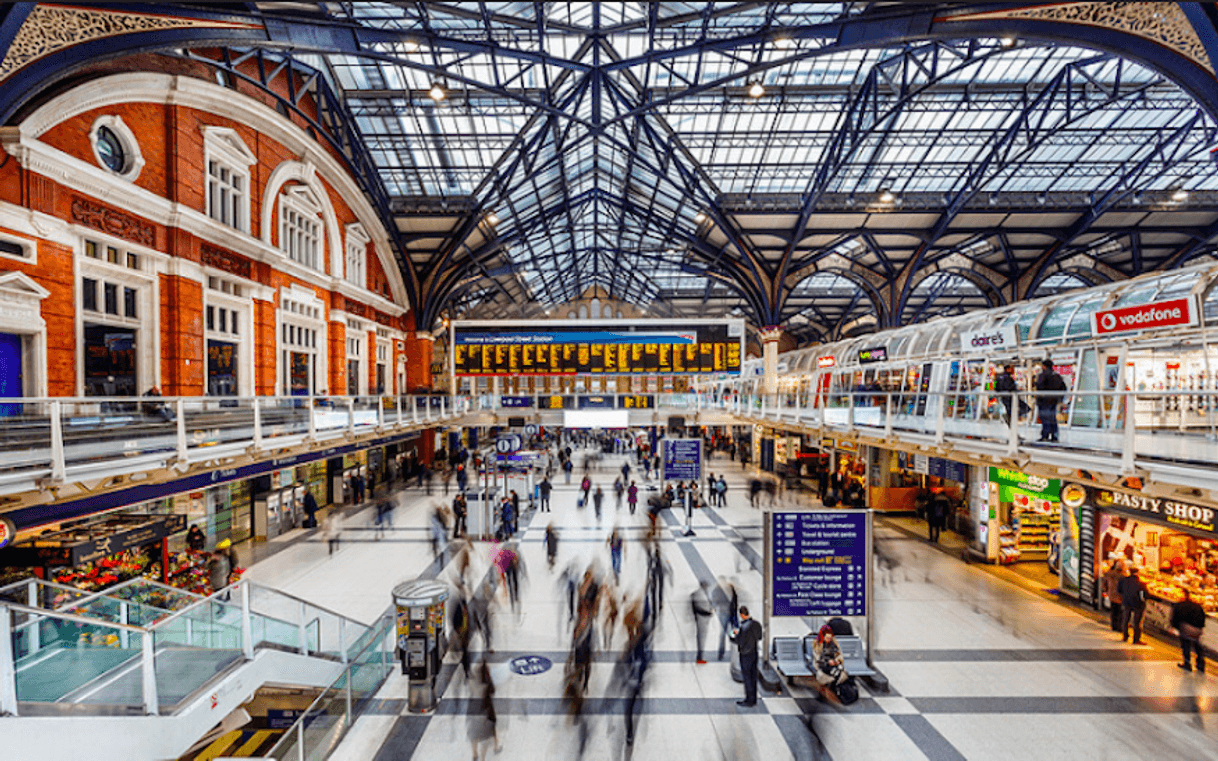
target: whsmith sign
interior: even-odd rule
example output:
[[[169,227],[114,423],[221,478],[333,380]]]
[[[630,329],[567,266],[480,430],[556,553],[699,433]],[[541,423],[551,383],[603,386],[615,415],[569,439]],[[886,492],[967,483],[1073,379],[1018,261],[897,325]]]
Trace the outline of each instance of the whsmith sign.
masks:
[[[1005,326],[990,330],[965,332],[960,334],[961,351],[966,353],[996,351],[1006,349],[1014,349],[1018,342],[1018,335],[1015,326]]]
[[[1215,508],[1161,498],[1127,493],[1093,489],[1089,491],[1095,506],[1104,510],[1143,517],[1172,526],[1196,532],[1202,532],[1218,536],[1215,523],[1218,512]]]

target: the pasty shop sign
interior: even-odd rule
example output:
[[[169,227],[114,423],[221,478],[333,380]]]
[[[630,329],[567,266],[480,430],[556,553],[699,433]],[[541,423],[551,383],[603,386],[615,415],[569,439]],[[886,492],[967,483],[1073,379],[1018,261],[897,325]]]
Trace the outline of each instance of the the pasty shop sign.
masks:
[[[1136,515],[1150,515],[1170,525],[1192,530],[1215,533],[1215,521],[1218,516],[1218,509],[1167,499],[1127,493],[1097,490],[1096,495],[1096,505],[1101,508]]]

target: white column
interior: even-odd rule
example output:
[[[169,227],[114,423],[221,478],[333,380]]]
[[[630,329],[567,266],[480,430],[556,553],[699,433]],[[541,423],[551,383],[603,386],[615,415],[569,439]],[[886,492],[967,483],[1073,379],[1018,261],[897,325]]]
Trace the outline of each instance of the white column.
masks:
[[[781,327],[777,326],[768,326],[757,331],[762,342],[763,354],[763,385],[765,394],[775,394],[777,390],[778,343],[783,334]]]

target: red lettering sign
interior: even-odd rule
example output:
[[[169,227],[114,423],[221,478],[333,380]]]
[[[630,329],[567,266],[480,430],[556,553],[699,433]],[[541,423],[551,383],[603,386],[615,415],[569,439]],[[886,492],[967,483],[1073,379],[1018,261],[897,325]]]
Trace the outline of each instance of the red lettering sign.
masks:
[[[1197,313],[1192,297],[1178,299],[1096,312],[1092,315],[1093,334],[1097,335],[1195,325],[1197,321]]]

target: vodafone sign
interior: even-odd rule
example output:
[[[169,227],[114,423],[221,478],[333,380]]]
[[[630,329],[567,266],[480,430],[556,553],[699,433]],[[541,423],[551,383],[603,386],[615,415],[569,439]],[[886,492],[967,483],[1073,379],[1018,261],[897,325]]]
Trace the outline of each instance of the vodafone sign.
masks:
[[[1189,297],[1172,300],[1097,312],[1092,314],[1092,328],[1095,335],[1168,328],[1197,325],[1197,312],[1194,299]]]

